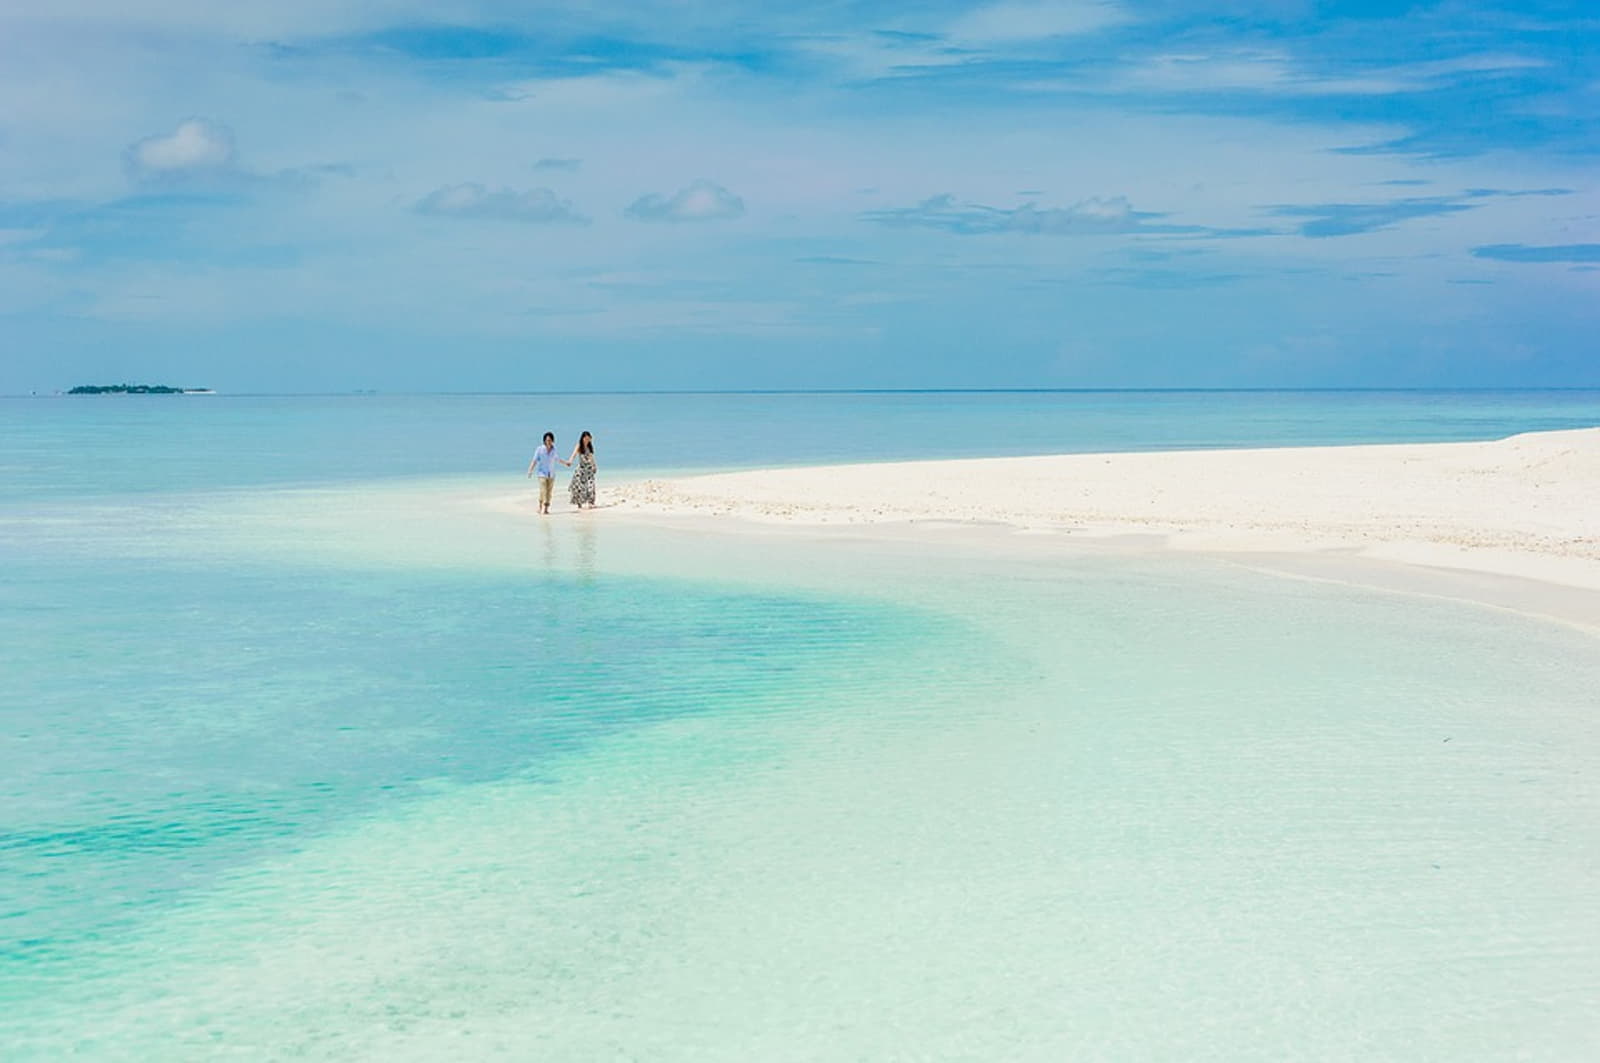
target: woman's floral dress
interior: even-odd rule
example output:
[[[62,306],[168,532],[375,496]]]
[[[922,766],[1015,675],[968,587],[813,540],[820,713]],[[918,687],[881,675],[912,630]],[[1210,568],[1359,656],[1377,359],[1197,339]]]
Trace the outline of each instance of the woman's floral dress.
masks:
[[[580,453],[570,482],[569,493],[571,503],[575,505],[594,505],[596,494],[596,461],[593,453]]]

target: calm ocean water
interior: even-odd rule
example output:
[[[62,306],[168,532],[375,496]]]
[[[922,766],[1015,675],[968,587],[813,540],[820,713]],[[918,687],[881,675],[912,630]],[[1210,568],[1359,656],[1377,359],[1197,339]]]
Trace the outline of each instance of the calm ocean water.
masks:
[[[1252,575],[1194,559],[1014,558],[665,532],[594,519],[538,522],[478,505],[483,475],[502,473],[514,493],[537,433],[595,431],[606,475],[635,470],[1091,450],[1465,439],[1600,424],[1597,392],[88,398],[0,399],[0,1058],[320,1058],[1284,1058],[1583,1058],[1600,1035],[1590,1004],[1600,972],[1600,838],[1592,768],[1600,658],[1591,636],[1480,609]]]
[[[108,492],[161,491],[520,471],[545,430],[555,431],[563,448],[590,429],[609,470],[646,471],[1071,452],[1489,439],[1512,433],[1600,425],[1600,390],[1575,391],[870,393],[491,396],[135,396],[0,398],[0,500]]]

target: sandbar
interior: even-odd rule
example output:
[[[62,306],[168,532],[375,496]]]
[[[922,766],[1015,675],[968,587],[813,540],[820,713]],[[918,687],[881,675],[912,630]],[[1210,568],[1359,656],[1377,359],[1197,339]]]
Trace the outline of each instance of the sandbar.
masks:
[[[1126,542],[1250,558],[1314,578],[1352,579],[1351,564],[1361,561],[1370,581],[1406,590],[1447,593],[1593,625],[1600,624],[1600,427],[1524,434],[1487,442],[1079,454],[794,467],[633,481],[617,487],[617,508],[636,517],[730,524],[758,522],[801,528],[898,529],[898,533],[989,527],[1077,542]],[[1458,580],[1448,593],[1415,573],[1427,569],[1475,576],[1465,594]]]

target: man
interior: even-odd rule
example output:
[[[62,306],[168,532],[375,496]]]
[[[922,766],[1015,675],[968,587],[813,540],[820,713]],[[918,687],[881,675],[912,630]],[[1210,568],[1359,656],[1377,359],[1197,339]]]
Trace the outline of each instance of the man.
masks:
[[[556,435],[547,431],[543,436],[543,443],[536,451],[527,473],[530,478],[537,472],[539,479],[539,514],[549,514],[553,491],[556,462],[570,466],[570,461],[559,457],[555,449]]]

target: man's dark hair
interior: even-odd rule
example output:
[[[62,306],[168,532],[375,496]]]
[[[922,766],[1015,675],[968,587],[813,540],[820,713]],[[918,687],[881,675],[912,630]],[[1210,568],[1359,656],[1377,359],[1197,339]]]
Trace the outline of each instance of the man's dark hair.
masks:
[[[543,441],[554,442],[555,436],[553,432],[546,431],[543,436]]]

